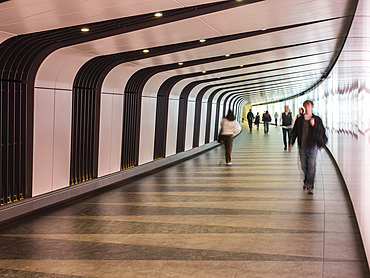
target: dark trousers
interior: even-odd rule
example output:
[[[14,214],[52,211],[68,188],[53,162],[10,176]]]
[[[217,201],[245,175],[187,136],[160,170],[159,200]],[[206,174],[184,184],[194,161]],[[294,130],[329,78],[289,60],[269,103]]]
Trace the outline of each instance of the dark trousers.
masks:
[[[248,123],[250,131],[252,130],[253,119],[248,119]]]
[[[233,143],[233,135],[221,135],[223,136],[223,140],[225,148],[225,159],[226,163],[230,163],[231,161],[231,155]]]
[[[287,148],[287,145],[290,145],[291,141],[291,133],[292,129],[290,128],[282,128],[283,132],[283,140],[285,148]],[[286,138],[288,135],[288,141],[287,143],[287,138]]]

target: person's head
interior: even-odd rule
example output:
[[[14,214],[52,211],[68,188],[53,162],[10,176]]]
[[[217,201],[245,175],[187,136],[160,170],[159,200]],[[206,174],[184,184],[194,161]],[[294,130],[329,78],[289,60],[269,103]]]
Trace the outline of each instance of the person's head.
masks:
[[[251,109],[248,111],[251,112]]]
[[[303,106],[306,112],[306,114],[310,115],[311,113],[312,115],[313,102],[310,100],[306,100],[303,104]]]
[[[289,107],[290,106],[286,105],[284,107],[286,113],[290,112],[289,111]]]
[[[305,108],[301,107],[299,109],[299,114],[304,114],[304,109]]]
[[[268,110],[266,110],[266,114],[268,114]]]
[[[259,115],[259,112],[257,112],[257,115]]]
[[[230,109],[229,108],[228,113],[226,117],[226,119],[228,119],[230,121],[234,121],[235,120],[235,116],[232,110]]]

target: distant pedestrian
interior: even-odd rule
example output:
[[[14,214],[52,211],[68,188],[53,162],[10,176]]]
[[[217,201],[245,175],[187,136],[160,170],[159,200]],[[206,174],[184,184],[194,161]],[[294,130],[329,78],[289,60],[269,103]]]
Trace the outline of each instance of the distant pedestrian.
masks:
[[[281,126],[282,128],[283,134],[284,150],[287,150],[287,146],[289,146],[291,142],[291,133],[293,125],[293,117],[288,105],[285,105],[284,109],[286,110],[281,114],[281,115],[279,119],[278,126]],[[288,136],[288,142],[287,140],[286,136],[287,138]]]
[[[269,133],[269,124],[271,121],[271,117],[267,109],[265,113],[264,113],[262,117],[262,121],[264,122],[264,133],[267,134]]]
[[[305,114],[297,118],[292,130],[292,140],[289,146],[290,151],[297,137],[298,139],[299,153],[300,157],[301,165],[304,175],[304,183],[303,188],[308,190],[308,194],[313,194],[314,185],[316,170],[316,160],[318,148],[325,146],[328,140],[325,133],[325,129],[322,122],[322,119],[312,113],[313,103],[311,100],[306,100],[303,104],[305,110]]]
[[[220,132],[225,148],[225,157],[226,165],[231,165],[231,155],[233,143],[233,136],[234,134],[238,134],[241,130],[241,126],[240,125],[236,120],[236,118],[234,114],[231,110],[229,110],[227,116],[223,118],[222,117],[221,126],[221,132]]]
[[[252,131],[252,127],[254,116],[251,110],[252,109],[250,109],[247,115],[248,124],[249,126],[250,132]]]
[[[294,122],[293,125],[297,119],[298,117],[299,119],[299,117],[304,115],[304,109],[305,108],[301,107],[299,108],[299,112],[296,116],[294,120]]]
[[[277,125],[279,116],[277,112],[275,112],[274,116],[275,122],[276,127]]]
[[[257,128],[258,131],[259,129],[260,117],[259,112],[257,112],[254,123],[255,123],[255,124]]]

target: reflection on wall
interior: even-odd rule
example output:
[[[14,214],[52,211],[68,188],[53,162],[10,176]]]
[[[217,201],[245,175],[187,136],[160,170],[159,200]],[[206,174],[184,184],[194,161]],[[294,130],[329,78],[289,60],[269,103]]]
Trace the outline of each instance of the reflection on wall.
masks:
[[[359,4],[352,27],[342,52],[335,66],[326,79],[318,88],[308,94],[286,102],[269,105],[269,109],[281,113],[285,104],[289,105],[294,115],[298,112],[298,108],[307,99],[314,100],[314,108],[313,112],[321,117],[327,129],[327,134],[329,138],[328,147],[336,160],[347,185],[356,215],[368,260],[370,256],[370,28],[370,1],[362,0]]]

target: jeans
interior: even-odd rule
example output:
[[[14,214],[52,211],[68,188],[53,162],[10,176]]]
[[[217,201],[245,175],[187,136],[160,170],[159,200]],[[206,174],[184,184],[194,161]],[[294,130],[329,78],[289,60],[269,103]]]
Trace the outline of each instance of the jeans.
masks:
[[[289,128],[282,128],[283,132],[283,140],[285,148],[286,148],[288,147],[286,146],[291,144],[291,130],[293,129]],[[287,142],[286,138],[288,134],[288,142]]]
[[[264,122],[264,133],[268,133],[269,131],[269,122]]]
[[[318,150],[318,146],[315,146],[309,149],[299,148],[299,152],[301,164],[301,167],[304,173],[305,178],[304,179],[304,184],[306,184],[308,190],[309,189],[314,189],[314,183],[316,171],[316,159]]]

